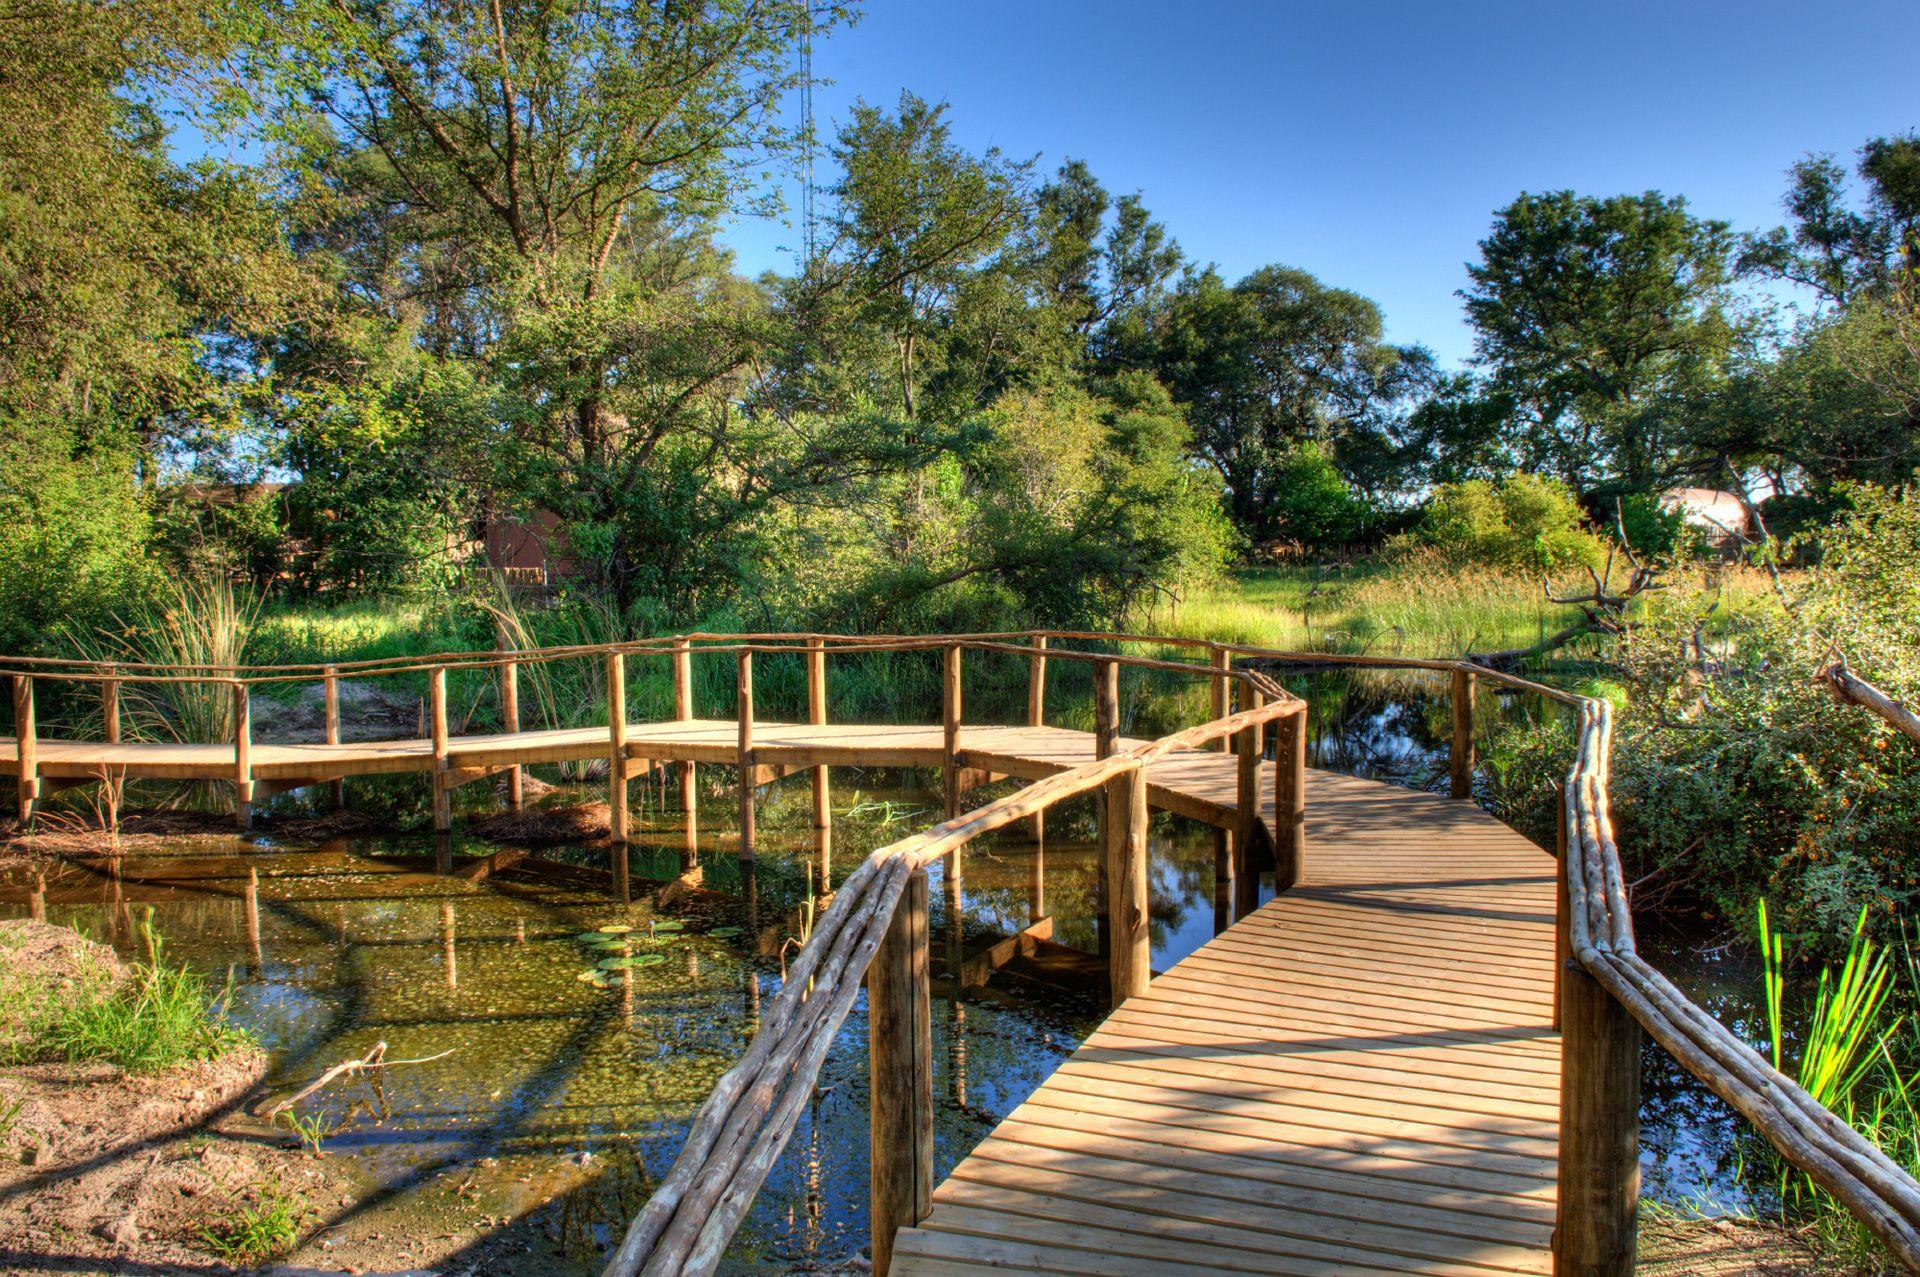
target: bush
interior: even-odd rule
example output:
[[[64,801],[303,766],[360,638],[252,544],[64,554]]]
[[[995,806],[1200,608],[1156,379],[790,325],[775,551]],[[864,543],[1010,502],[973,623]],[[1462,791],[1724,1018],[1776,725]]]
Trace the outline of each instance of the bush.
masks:
[[[0,651],[33,651],[59,623],[82,629],[102,623],[111,612],[138,602],[153,588],[158,575],[146,553],[151,521],[146,497],[133,480],[131,466],[124,457],[95,455],[71,458],[60,447],[20,440],[10,445],[0,436]]]
[[[1584,564],[1597,564],[1604,559],[1604,546],[1585,526],[1578,500],[1564,483],[1531,475],[1519,475],[1498,481],[1472,480],[1437,486],[1407,543],[1431,547],[1455,562],[1550,572]]]
[[[1342,547],[1367,538],[1373,522],[1373,509],[1357,495],[1326,449],[1315,443],[1306,443],[1290,451],[1276,468],[1274,518],[1283,539],[1305,548],[1322,550]]]
[[[1634,876],[1653,875],[1644,890],[1679,890],[1738,918],[1763,894],[1779,902],[1790,926],[1841,946],[1862,906],[1877,926],[1920,904],[1920,773],[1912,743],[1860,708],[1836,704],[1812,678],[1836,645],[1851,654],[1858,673],[1911,705],[1920,694],[1920,643],[1912,624],[1920,588],[1920,497],[1864,488],[1853,492],[1856,509],[1825,534],[1827,562],[1807,578],[1805,600],[1721,614],[1719,636],[1696,647],[1696,633],[1718,597],[1704,591],[1678,592],[1654,606],[1626,649],[1629,697],[1616,742],[1614,791],[1622,852],[1636,862]]]

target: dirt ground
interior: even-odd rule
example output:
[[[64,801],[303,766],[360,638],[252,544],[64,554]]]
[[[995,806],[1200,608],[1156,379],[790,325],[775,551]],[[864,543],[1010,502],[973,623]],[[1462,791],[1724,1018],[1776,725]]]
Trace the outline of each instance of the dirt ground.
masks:
[[[1643,1217],[1639,1232],[1639,1272],[1654,1277],[1870,1277],[1866,1273],[1820,1253],[1807,1240],[1786,1229],[1749,1220],[1650,1218]]]

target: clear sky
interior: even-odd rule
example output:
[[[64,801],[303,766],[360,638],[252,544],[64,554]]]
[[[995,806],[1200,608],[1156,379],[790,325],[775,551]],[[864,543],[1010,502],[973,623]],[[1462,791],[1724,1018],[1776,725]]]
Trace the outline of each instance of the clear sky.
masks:
[[[1530,3],[1296,3],[1291,0],[1185,0],[871,0],[863,21],[815,46],[816,114],[826,135],[855,98],[891,105],[903,88],[948,104],[957,140],[975,150],[991,145],[1050,170],[1066,157],[1083,159],[1113,192],[1139,191],[1193,259],[1217,263],[1231,279],[1270,261],[1296,265],[1381,303],[1394,341],[1422,341],[1449,365],[1472,353],[1456,293],[1494,210],[1522,191],[1568,187],[1596,196],[1653,189],[1686,195],[1696,211],[1750,230],[1778,223],[1786,166],[1811,150],[1850,155],[1868,137],[1920,128],[1920,0],[1751,0],[1747,3],[1534,0]],[[745,220],[727,232],[744,272],[792,268],[793,227]]]

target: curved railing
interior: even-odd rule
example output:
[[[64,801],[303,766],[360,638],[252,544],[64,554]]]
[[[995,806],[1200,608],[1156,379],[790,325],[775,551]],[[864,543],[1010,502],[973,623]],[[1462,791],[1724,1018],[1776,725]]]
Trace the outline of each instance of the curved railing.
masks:
[[[0,657],[0,674],[14,676],[16,719],[25,711],[20,770],[24,787],[33,680],[74,680],[100,684],[105,702],[121,681],[259,683],[370,677],[589,658],[668,655],[676,663],[676,712],[686,718],[684,665],[695,651],[730,651],[746,665],[755,652],[824,652],[971,650],[1025,654],[1039,679],[1048,658],[1189,672],[1214,680],[1213,720],[1154,742],[1118,749],[880,850],[849,875],[793,965],[751,1046],[700,1109],[677,1161],[631,1227],[606,1270],[612,1276],[711,1272],[788,1139],[835,1035],[867,979],[874,1055],[874,1235],[877,1270],[883,1269],[894,1231],[925,1216],[931,1186],[931,1093],[923,1044],[927,1006],[925,867],[965,843],[1075,795],[1103,791],[1115,918],[1116,997],[1145,987],[1145,767],[1166,752],[1233,738],[1246,775],[1256,736],[1270,723],[1291,754],[1304,749],[1304,704],[1243,662],[1417,669],[1451,677],[1453,699],[1452,793],[1465,798],[1472,760],[1472,701],[1477,680],[1566,704],[1578,715],[1578,739],[1562,797],[1558,922],[1563,1075],[1556,1267],[1563,1272],[1622,1274],[1631,1271],[1637,1195],[1638,1034],[1643,1030],[1868,1227],[1907,1268],[1920,1273],[1920,1183],[1694,1003],[1639,955],[1607,798],[1613,712],[1608,704],[1464,661],[1304,653],[1178,638],[1089,632],[1036,631],[929,637],[798,634],[696,634],[603,646],[472,652],[304,666],[172,666]],[[1049,647],[1055,641],[1205,650],[1209,666]],[[958,660],[948,655],[949,808],[958,713]],[[1117,712],[1103,708],[1099,730],[1110,745],[1117,739]],[[1242,688],[1242,709],[1227,714],[1227,688]],[[742,692],[742,723],[752,723],[750,680]],[[1279,784],[1297,791],[1298,777],[1279,766]],[[741,762],[750,764],[749,731],[743,730]]]

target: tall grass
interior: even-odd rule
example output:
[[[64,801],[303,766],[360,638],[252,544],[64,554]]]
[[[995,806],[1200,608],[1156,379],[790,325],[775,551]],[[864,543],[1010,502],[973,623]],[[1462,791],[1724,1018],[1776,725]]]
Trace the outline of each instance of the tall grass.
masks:
[[[221,667],[246,664],[263,602],[254,587],[217,576],[175,578],[165,598],[121,619],[114,629],[87,633],[68,632],[67,643],[81,658],[99,661]],[[120,700],[124,729],[129,739],[219,742],[232,739],[235,725],[232,692],[224,682],[149,683],[130,681],[122,685]]]
[[[1802,1024],[1792,1023],[1785,936],[1773,929],[1764,900],[1757,909],[1770,1053],[1775,1067],[1790,1076],[1815,1099],[1912,1171],[1920,1170],[1920,1112],[1914,1104],[1920,1085],[1920,1059],[1916,1059],[1911,1006],[1920,1005],[1920,967],[1911,945],[1903,945],[1906,982],[1902,991],[1889,953],[1866,934],[1867,911],[1862,908],[1840,967],[1823,967]],[[1877,1266],[1885,1259],[1884,1250],[1851,1213],[1804,1172],[1775,1156],[1771,1162],[1783,1212],[1805,1220],[1832,1249]]]
[[[213,1059],[251,1040],[245,1032],[227,1021],[227,995],[214,996],[198,972],[166,960],[159,936],[148,925],[142,928],[147,944],[147,960],[133,964],[124,979],[116,980],[104,966],[83,967],[67,987],[56,990],[46,980],[20,972],[0,981],[0,1006],[4,1006],[6,1032],[0,1035],[0,1063],[14,1064],[58,1058],[73,1063],[105,1059],[131,1072],[155,1071],[191,1060]]]

